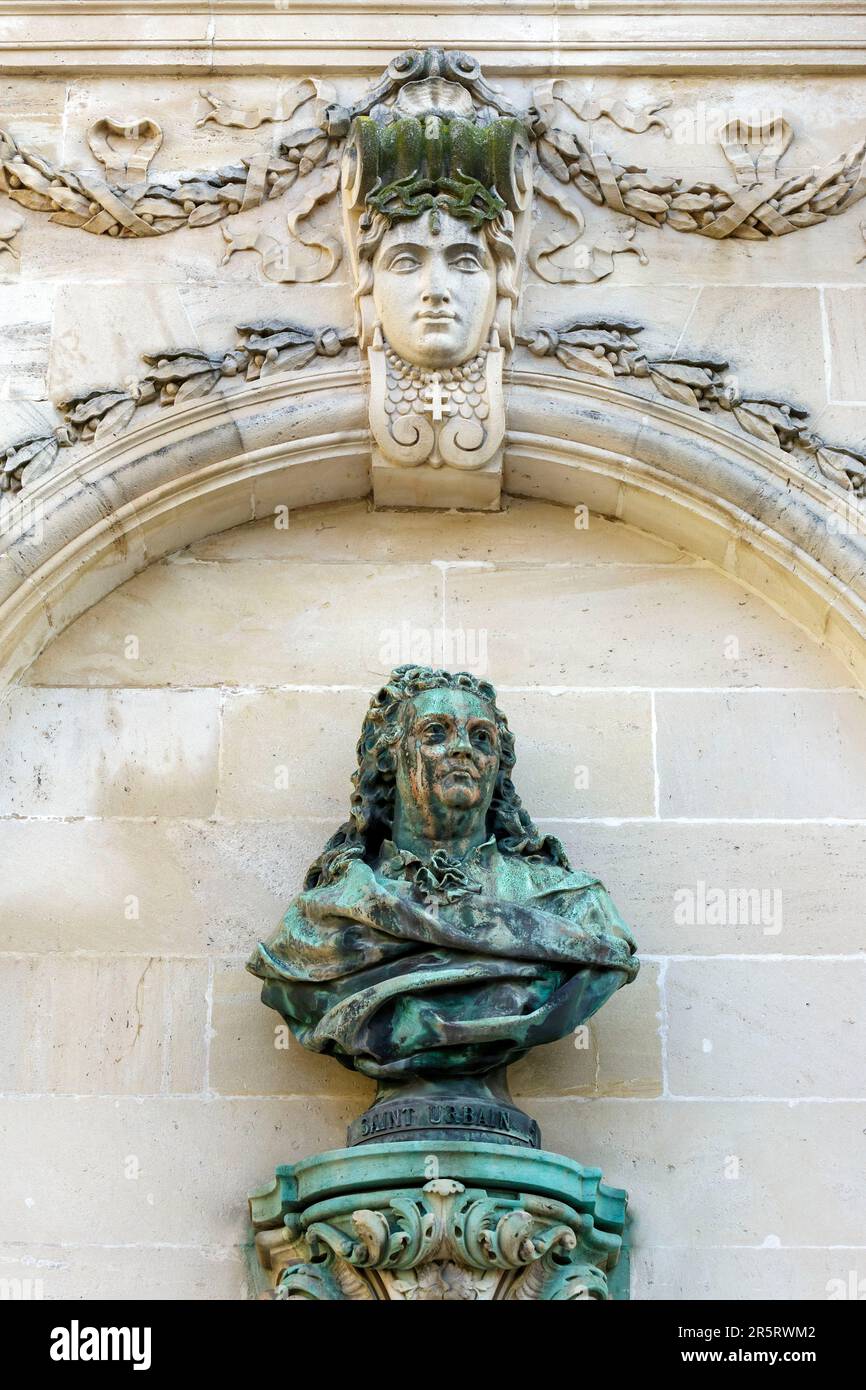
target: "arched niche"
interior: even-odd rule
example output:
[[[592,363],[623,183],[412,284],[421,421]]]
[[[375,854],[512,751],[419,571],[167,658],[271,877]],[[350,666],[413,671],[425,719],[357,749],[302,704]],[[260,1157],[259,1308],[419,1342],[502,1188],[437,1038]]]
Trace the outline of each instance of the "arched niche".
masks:
[[[276,506],[296,507],[363,497],[370,491],[370,457],[363,376],[357,367],[343,367],[301,377],[277,377],[151,417],[144,425],[57,470],[23,493],[7,517],[0,555],[0,679],[15,682],[52,638],[100,598],[160,557],[202,538],[272,513]],[[866,564],[866,523],[841,492],[795,468],[787,456],[683,408],[638,397],[612,384],[517,367],[507,381],[508,436],[503,487],[512,494],[580,506],[669,540],[731,574],[835,651],[861,679],[866,669],[866,600],[860,591]]]

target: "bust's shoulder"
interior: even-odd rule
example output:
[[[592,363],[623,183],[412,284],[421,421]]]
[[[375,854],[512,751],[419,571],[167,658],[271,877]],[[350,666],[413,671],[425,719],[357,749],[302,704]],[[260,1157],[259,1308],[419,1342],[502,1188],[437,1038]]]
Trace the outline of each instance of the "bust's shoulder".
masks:
[[[583,890],[594,887],[604,888],[598,876],[591,872],[563,866],[542,855],[530,856],[500,850],[499,855],[505,872],[530,886],[533,892]]]

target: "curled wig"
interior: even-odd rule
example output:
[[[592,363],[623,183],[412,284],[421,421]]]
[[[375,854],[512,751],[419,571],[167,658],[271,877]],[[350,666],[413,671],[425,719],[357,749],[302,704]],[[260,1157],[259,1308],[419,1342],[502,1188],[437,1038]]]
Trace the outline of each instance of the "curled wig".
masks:
[[[514,737],[498,704],[493,686],[467,672],[453,673],[421,666],[403,665],[394,670],[386,683],[372,699],[365,716],[357,746],[358,767],[353,775],[350,817],[329,840],[306,874],[304,889],[324,885],[339,877],[352,859],[371,860],[392,831],[396,790],[396,748],[402,733],[402,707],[420,692],[433,689],[467,690],[490,706],[500,739],[500,763],[486,823],[502,851],[543,859],[566,869],[570,867],[562,845],[555,837],[542,836],[524,808],[509,775],[515,764]]]

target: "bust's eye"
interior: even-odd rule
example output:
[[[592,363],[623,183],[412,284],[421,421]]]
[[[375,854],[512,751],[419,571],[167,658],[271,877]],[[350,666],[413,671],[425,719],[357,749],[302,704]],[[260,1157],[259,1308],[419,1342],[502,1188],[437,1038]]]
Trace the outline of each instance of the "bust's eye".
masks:
[[[453,267],[462,272],[469,273],[474,273],[483,269],[481,262],[475,255],[467,252],[461,254],[454,259],[451,263]]]
[[[442,723],[434,722],[424,726],[423,733],[424,739],[429,742],[436,742],[440,741],[444,738],[446,733],[445,727]]]
[[[407,251],[395,254],[388,264],[388,270],[398,273],[410,273],[418,268],[420,263],[418,257]]]
[[[489,749],[492,745],[492,740],[489,731],[483,728],[480,728],[473,731],[471,736],[474,744],[479,747],[485,749]]]

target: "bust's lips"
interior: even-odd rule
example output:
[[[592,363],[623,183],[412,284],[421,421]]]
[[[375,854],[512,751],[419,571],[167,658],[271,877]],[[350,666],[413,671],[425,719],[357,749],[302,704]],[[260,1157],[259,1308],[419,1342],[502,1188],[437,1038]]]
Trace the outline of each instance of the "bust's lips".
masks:
[[[477,782],[480,776],[473,766],[447,767],[443,774],[443,782],[457,778],[464,779],[470,782]]]

